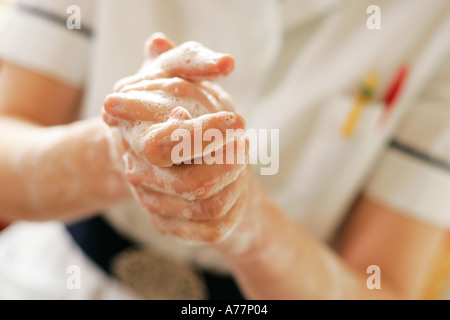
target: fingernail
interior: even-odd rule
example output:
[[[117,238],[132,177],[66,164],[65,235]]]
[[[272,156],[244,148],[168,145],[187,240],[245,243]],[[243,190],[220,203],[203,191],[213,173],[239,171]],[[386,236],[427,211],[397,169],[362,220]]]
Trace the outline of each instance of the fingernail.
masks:
[[[176,120],[191,120],[192,118],[192,117],[188,111],[184,108],[180,106],[179,106],[172,110],[172,111],[170,115],[170,118]]]
[[[174,45],[170,39],[164,34],[160,32],[154,34],[146,41],[145,46],[146,54],[147,58],[154,58],[167,51],[173,48],[175,46]]]
[[[217,66],[221,75],[227,75],[234,71],[235,65],[235,61],[233,57],[229,55],[220,55],[222,56],[218,59]]]
[[[244,118],[240,115],[236,113],[232,112],[223,112],[221,113],[222,117],[221,117],[224,122],[226,127],[232,129],[240,129],[245,127],[245,122]]]
[[[119,93],[115,93],[115,94],[110,95],[105,99],[104,104],[105,111],[113,115],[116,114],[125,112],[124,111],[125,99],[124,95]]]

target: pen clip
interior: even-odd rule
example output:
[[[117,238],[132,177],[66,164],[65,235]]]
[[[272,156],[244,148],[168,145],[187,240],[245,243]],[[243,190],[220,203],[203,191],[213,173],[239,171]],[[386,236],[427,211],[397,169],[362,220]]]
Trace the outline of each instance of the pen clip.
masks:
[[[341,132],[344,137],[347,138],[351,137],[354,131],[360,117],[362,111],[364,107],[369,101],[373,100],[375,90],[378,85],[379,79],[378,75],[373,71],[366,76],[363,84],[359,90],[356,97],[355,101],[345,122],[342,128]]]

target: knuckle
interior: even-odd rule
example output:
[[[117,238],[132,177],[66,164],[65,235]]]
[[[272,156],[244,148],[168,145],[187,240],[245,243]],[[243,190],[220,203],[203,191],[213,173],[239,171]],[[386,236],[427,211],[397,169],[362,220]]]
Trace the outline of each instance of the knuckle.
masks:
[[[220,242],[224,237],[224,235],[218,232],[214,232],[216,233],[211,233],[204,237],[203,241],[210,244],[214,244]]]
[[[209,219],[218,219],[222,217],[226,214],[226,206],[222,203],[219,201],[207,201],[202,207],[202,213],[206,215]]]
[[[152,224],[159,233],[163,234],[167,234],[169,233],[167,229],[165,228],[164,224],[160,218],[155,214],[152,214],[150,215]]]
[[[136,187],[140,186],[141,182],[141,180],[139,176],[135,174],[131,173],[127,173],[126,176],[128,183],[129,183],[133,186]]]
[[[172,93],[176,93],[180,90],[184,90],[186,87],[190,87],[188,82],[185,80],[179,77],[174,77],[165,83],[164,88]]]
[[[199,221],[216,220],[222,217],[226,214],[227,210],[227,203],[225,203],[221,197],[215,196],[204,200],[196,200],[188,201],[187,205],[180,211],[181,215],[185,218],[194,220]]]
[[[168,161],[167,161],[165,156],[164,155],[166,154],[165,150],[166,148],[159,143],[156,139],[152,138],[150,138],[145,144],[144,151],[144,155],[147,161],[154,165],[159,166],[166,166]]]

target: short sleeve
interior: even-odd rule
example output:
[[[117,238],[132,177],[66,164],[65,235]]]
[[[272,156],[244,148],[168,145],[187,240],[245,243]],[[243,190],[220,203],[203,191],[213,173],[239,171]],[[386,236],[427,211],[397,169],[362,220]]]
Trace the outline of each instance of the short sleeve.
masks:
[[[0,60],[7,61],[29,69],[77,87],[81,86],[84,81],[88,56],[89,45],[92,34],[92,21],[94,13],[94,1],[86,0],[18,0],[10,14],[0,33]],[[76,18],[81,22],[79,27],[68,28],[67,20]]]
[[[445,63],[430,83],[421,98],[411,110],[402,124],[370,180],[366,192],[369,197],[387,206],[421,221],[440,227],[450,228],[450,89],[450,58]]]

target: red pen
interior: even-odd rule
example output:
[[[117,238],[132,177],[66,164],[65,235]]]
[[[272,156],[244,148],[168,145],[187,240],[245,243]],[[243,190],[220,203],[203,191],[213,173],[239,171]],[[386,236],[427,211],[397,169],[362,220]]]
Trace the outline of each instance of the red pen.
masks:
[[[382,121],[386,119],[388,115],[392,110],[404,86],[407,77],[409,73],[409,66],[405,64],[401,66],[388,89],[387,88],[386,94],[383,99],[384,105],[383,113],[382,117]]]

